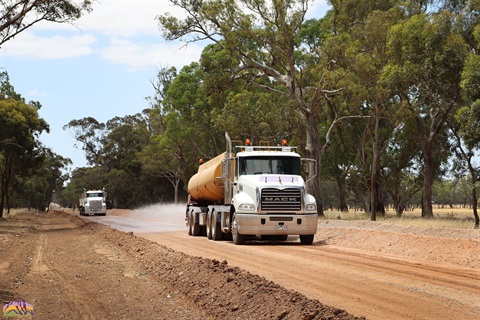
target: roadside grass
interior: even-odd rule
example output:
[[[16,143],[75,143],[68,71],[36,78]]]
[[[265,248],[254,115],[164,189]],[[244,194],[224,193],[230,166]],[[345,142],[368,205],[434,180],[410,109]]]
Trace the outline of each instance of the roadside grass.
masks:
[[[396,216],[395,210],[391,208],[386,209],[386,214],[383,216],[377,215],[377,221],[408,226],[424,227],[445,228],[472,229],[474,228],[474,222],[473,209],[457,207],[449,208],[434,207],[433,209],[434,219],[423,219],[421,216],[421,208],[416,208],[412,211],[405,211],[401,217]],[[349,212],[342,212],[334,210],[326,210],[325,213],[326,219],[351,220],[370,220],[370,214],[363,211],[364,210],[359,211],[349,210]]]
[[[30,211],[26,208],[11,208],[9,213],[7,213],[7,210],[4,210],[3,215],[4,218],[8,217],[12,217],[18,214],[23,213],[36,212],[36,210],[31,209]]]
[[[31,208],[30,210],[27,208],[11,208],[9,213],[7,213],[7,209],[3,211],[3,218],[12,217],[18,214],[44,214],[49,213],[44,211],[39,211],[35,209]]]

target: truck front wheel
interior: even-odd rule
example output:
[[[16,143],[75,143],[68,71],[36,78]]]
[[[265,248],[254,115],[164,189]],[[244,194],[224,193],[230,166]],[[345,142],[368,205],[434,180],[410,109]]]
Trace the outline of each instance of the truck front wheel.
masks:
[[[220,221],[218,212],[213,211],[211,217],[211,238],[215,241],[222,240],[222,234]]]
[[[310,245],[312,244],[314,239],[314,235],[300,235],[300,240],[302,244],[306,245]]]
[[[231,231],[233,243],[236,245],[241,245],[245,243],[246,239],[246,237],[245,236],[238,233],[237,224],[236,214],[233,214],[232,222],[231,227]]]

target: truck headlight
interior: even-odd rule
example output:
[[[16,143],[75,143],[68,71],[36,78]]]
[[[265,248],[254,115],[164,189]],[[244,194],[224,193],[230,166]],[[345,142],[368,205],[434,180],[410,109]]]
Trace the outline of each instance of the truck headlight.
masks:
[[[305,211],[316,211],[317,209],[316,204],[306,204],[305,207]]]
[[[239,210],[246,211],[255,211],[255,205],[251,204],[242,204],[239,206]]]

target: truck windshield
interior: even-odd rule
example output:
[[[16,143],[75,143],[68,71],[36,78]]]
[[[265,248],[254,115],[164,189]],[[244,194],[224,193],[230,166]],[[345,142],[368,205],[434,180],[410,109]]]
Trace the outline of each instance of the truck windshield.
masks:
[[[265,174],[283,174],[300,175],[301,173],[300,159],[297,157],[246,157],[240,159],[240,175]]]
[[[87,193],[87,197],[103,197],[103,193],[101,192],[97,192],[99,193]]]

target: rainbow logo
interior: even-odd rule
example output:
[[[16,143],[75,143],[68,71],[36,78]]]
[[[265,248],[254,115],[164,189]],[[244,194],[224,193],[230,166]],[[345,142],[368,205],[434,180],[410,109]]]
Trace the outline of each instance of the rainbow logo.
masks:
[[[32,305],[28,303],[24,300],[19,300],[21,301],[13,301],[3,306],[3,316],[6,317],[30,317],[34,315],[34,310]]]

